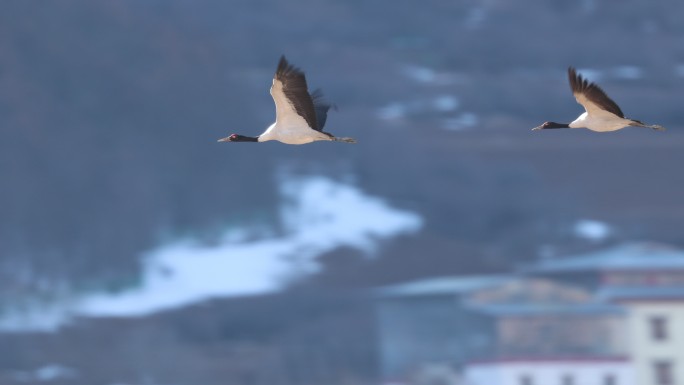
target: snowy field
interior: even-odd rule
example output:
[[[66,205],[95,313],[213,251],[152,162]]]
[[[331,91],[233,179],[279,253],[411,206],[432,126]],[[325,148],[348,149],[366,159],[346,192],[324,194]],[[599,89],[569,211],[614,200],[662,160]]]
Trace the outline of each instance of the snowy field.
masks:
[[[75,316],[141,316],[198,302],[212,298],[260,294],[278,291],[289,281],[318,271],[317,256],[341,246],[355,247],[371,255],[377,242],[402,234],[416,232],[422,227],[422,219],[416,214],[390,207],[380,198],[368,196],[354,186],[319,176],[288,179],[281,184],[282,203],[280,214],[285,230],[284,235],[264,237],[254,240],[248,229],[229,229],[219,244],[207,246],[190,239],[180,240],[151,251],[145,255],[142,286],[117,294],[93,293],[75,298],[67,298],[47,304],[22,304],[22,308],[6,313],[0,321],[0,330],[12,331],[33,330],[53,330]]]

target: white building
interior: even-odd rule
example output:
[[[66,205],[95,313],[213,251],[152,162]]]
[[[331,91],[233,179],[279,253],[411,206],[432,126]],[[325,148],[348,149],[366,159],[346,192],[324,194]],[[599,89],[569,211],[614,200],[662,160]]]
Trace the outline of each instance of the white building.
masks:
[[[625,358],[607,359],[573,358],[529,358],[520,357],[515,359],[483,361],[475,361],[467,364],[463,371],[463,385],[638,385],[634,380],[634,371],[630,362]]]
[[[653,299],[643,300],[631,300],[622,303],[629,308],[628,317],[629,332],[631,343],[631,358],[637,374],[638,384],[669,385],[684,384],[684,290],[679,300],[673,301]]]
[[[441,373],[457,373],[443,376],[442,384],[477,385],[684,385],[684,251],[653,243],[632,243],[592,253],[539,262],[508,276],[452,277],[423,280],[381,289],[378,300],[381,361],[384,377],[405,384],[435,383]],[[428,376],[420,375],[425,367],[442,368]],[[416,380],[430,377],[431,381]]]
[[[669,246],[652,243],[630,243],[618,247],[555,261],[548,261],[529,268],[528,272],[568,282],[582,283],[593,288],[597,302],[617,304],[625,309],[624,323],[626,331],[624,339],[627,343],[627,354],[634,368],[637,385],[684,385],[684,251]]]

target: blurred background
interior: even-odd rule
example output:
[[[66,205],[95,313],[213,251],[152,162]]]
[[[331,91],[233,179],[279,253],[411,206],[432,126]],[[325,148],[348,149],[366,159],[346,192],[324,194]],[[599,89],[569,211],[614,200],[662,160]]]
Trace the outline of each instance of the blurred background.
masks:
[[[623,341],[642,315],[656,337],[684,323],[684,293],[683,258],[684,123],[684,3],[675,0],[487,1],[189,1],[185,0],[18,2],[2,2],[0,9],[0,384],[229,384],[342,385],[404,383],[493,385],[500,384],[684,384],[684,370],[666,356],[640,356],[650,348]],[[230,133],[257,135],[274,120],[275,110],[268,90],[281,53],[306,72],[310,89],[320,88],[338,108],[328,116],[329,132],[358,139],[359,144],[316,143],[304,146],[215,143]],[[529,131],[545,121],[572,122],[582,111],[568,88],[566,70],[571,65],[603,87],[629,117],[668,127],[664,133],[634,128],[606,135],[580,130]],[[579,345],[548,335],[578,335],[578,324],[591,336],[610,334],[619,342]],[[555,380],[536,380],[536,366],[565,360],[588,365],[563,366]],[[587,383],[573,377],[604,363],[618,365],[616,374],[587,374]],[[562,324],[524,321],[567,319],[569,314],[587,320]],[[585,261],[567,277],[561,261]],[[670,346],[671,352],[684,351],[682,336]],[[519,362],[528,369],[504,367]]]

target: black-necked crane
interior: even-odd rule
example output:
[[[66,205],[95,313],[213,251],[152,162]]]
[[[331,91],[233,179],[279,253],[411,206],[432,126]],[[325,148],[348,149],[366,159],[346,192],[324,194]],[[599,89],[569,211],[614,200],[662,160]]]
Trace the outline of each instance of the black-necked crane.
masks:
[[[568,71],[569,82],[573,93],[578,103],[584,107],[585,112],[572,122],[568,124],[564,123],[546,122],[539,126],[532,129],[533,130],[565,128],[586,128],[593,131],[604,132],[615,131],[629,126],[642,127],[658,130],[665,130],[665,128],[659,125],[649,125],[637,120],[625,118],[623,113],[618,105],[606,95],[604,91],[596,84],[588,81],[578,74],[574,68],[570,67]]]
[[[273,140],[279,141],[283,143],[296,145],[310,143],[316,141],[333,141],[349,143],[356,143],[355,138],[337,137],[329,133],[322,131],[327,119],[327,114],[332,105],[324,100],[322,94],[319,90],[309,93],[304,73],[299,69],[289,64],[283,55],[281,56],[270,91],[276,107],[276,121],[257,137],[252,137],[236,134],[217,140],[221,142],[263,142]]]

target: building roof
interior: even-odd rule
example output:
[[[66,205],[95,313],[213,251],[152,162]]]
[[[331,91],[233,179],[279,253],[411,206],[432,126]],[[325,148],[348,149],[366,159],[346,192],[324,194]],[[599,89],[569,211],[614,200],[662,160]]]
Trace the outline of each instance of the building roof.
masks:
[[[675,269],[684,270],[684,251],[667,245],[647,242],[640,242],[636,243],[629,243],[598,251],[559,259],[541,261],[521,270],[527,273],[563,273],[597,271],[614,270],[637,270],[641,271],[668,270]]]
[[[623,307],[616,305],[601,303],[568,304],[536,303],[508,304],[489,304],[469,303],[468,306],[471,310],[481,313],[493,316],[508,316],[555,315],[580,316],[595,315],[623,315],[625,311]]]
[[[684,250],[670,246],[651,242],[633,242],[602,250],[554,260],[541,261],[521,269],[521,273],[540,274],[584,273],[607,271],[622,271],[626,270],[643,271],[684,270]],[[453,276],[422,279],[375,289],[375,296],[380,299],[435,296],[464,295],[490,289],[527,281],[524,275],[509,274],[511,275],[491,275]],[[608,301],[625,299],[684,298],[684,287],[666,287],[648,286],[646,287],[607,287],[596,293],[599,301]],[[521,304],[518,308],[499,307],[490,309],[491,312],[521,312],[542,311],[529,306],[524,309]],[[590,312],[613,311],[607,308],[579,306],[558,311],[581,312]]]
[[[607,286],[598,290],[596,294],[597,300],[609,302],[614,301],[645,300],[643,301],[671,300],[676,300],[680,301],[684,300],[684,286],[635,286],[631,287],[627,286]]]
[[[552,356],[547,355],[541,356],[522,356],[500,357],[473,359],[469,360],[466,364],[467,366],[488,365],[527,364],[532,363],[536,364],[553,363],[576,363],[589,364],[594,363],[598,364],[603,363],[629,363],[630,359],[626,356],[606,355],[578,355],[564,356],[566,355]]]
[[[492,316],[527,316],[546,315],[550,316],[559,315],[578,316],[616,314],[623,314],[623,308],[614,304],[596,302],[590,292],[581,288],[560,283],[547,279],[527,278],[514,281],[506,282],[495,287],[481,289],[466,297],[464,303],[466,307],[475,312]]]
[[[418,280],[400,284],[383,287],[375,291],[379,298],[409,297],[426,296],[455,295],[467,294],[473,291],[496,286],[501,284],[518,278],[506,275],[488,275],[484,276],[469,276],[443,277]]]

